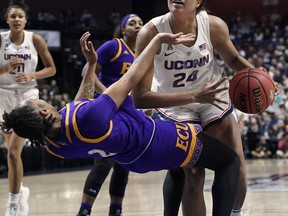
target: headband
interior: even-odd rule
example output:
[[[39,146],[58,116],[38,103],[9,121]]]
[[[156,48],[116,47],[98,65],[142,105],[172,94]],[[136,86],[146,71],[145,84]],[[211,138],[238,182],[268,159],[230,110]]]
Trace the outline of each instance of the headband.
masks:
[[[125,26],[127,22],[130,18],[134,16],[139,16],[135,14],[129,14],[125,16],[122,20],[121,24],[121,28],[125,28]]]

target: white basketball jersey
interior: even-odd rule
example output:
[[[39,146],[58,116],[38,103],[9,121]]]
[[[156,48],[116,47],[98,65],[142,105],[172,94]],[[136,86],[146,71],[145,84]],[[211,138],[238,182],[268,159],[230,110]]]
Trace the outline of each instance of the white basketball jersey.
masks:
[[[154,75],[152,85],[152,91],[165,93],[195,91],[205,84],[214,73],[215,75],[215,83],[222,77],[222,71],[214,58],[213,51],[213,47],[210,38],[209,18],[206,11],[202,11],[196,15],[198,30],[198,34],[194,45],[190,47],[185,46],[181,44],[177,45],[161,44],[161,51],[154,59]],[[168,12],[167,14],[154,18],[151,21],[155,26],[159,32],[165,32],[172,33],[168,18]],[[189,119],[189,112],[197,103],[189,104],[179,107],[175,107],[159,109],[162,113],[165,112],[167,116],[176,114],[178,109],[186,110],[185,119]]]
[[[24,31],[24,39],[22,44],[18,46],[12,43],[10,39],[10,31],[0,33],[1,37],[0,60],[0,65],[1,67],[7,64],[10,59],[16,57],[21,58],[24,62],[18,65],[14,70],[4,74],[0,75],[0,88],[5,89],[13,90],[20,89],[28,89],[36,86],[37,84],[36,79],[24,84],[20,84],[15,82],[15,75],[19,72],[35,72],[37,67],[38,59],[38,55],[37,51],[34,46],[33,41],[33,32]]]

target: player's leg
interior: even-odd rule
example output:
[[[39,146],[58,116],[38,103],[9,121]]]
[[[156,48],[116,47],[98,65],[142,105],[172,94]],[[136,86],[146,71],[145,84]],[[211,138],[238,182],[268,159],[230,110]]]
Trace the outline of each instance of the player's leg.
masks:
[[[120,166],[119,164],[115,163],[114,162],[114,167],[110,182],[109,192],[110,194],[110,203],[109,216],[121,216],[122,214],[122,205],[128,180],[129,171],[128,171]]]
[[[19,200],[20,198],[21,184],[23,176],[23,166],[21,157],[21,153],[23,148],[25,139],[18,136],[14,133],[13,132],[8,134],[4,134],[5,139],[7,146],[7,156],[8,170],[9,192],[9,198],[7,207],[6,216],[14,215],[17,212],[20,212]],[[28,215],[28,214],[29,209],[27,201],[28,197],[27,197],[25,205],[26,209],[21,209],[22,214],[20,215]],[[26,195],[25,193],[25,197],[26,199]]]
[[[178,168],[180,169],[170,170],[168,171],[165,177],[163,185],[163,194],[164,210],[163,215],[166,216],[178,216],[180,205],[182,199],[182,195],[184,184],[185,178],[185,174],[182,168]],[[156,110],[154,110],[152,117],[154,119],[159,119],[161,120],[173,122],[173,120],[166,117]]]
[[[181,201],[182,197],[183,185],[184,187],[185,174],[182,168],[181,168],[174,170],[170,170],[168,171],[164,180],[163,189],[164,212],[164,216],[177,216],[178,214]]]
[[[233,149],[238,155],[240,159],[240,170],[238,184],[239,185],[233,207],[234,214],[233,212],[230,214],[234,216],[241,215],[241,211],[240,211],[243,205],[245,199],[247,188],[246,169],[242,143],[239,127],[233,113],[232,113],[220,121],[213,123],[213,125],[209,126],[205,131],[212,136],[218,139]]]
[[[201,155],[195,165],[195,167],[203,167],[208,168],[214,171],[215,175],[213,184],[212,188],[213,206],[213,216],[229,216],[231,212],[237,191],[240,166],[240,161],[238,155],[229,147],[224,144],[220,141],[210,136],[204,132],[200,132],[196,137],[203,143],[203,147],[201,151]],[[185,168],[185,172],[188,173],[193,170]],[[187,177],[185,181],[190,181]]]
[[[205,169],[203,168],[192,168],[188,170],[190,171],[189,172],[185,172],[185,177],[186,175],[185,181],[182,199],[182,209],[183,215],[188,216],[206,216],[206,209],[203,191],[205,179]]]
[[[78,213],[77,216],[83,216],[90,215],[92,207],[97,196],[101,188],[101,187],[109,173],[114,163],[114,161],[109,159],[103,158],[96,158],[94,161],[94,165],[91,170],[86,179],[84,187],[83,192],[81,203],[81,205]]]

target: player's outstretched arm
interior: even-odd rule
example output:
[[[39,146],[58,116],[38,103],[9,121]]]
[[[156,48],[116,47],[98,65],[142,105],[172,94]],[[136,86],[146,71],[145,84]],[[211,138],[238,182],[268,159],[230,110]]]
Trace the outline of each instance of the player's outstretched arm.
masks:
[[[162,43],[177,44],[194,41],[195,39],[195,35],[191,34],[184,35],[183,33],[174,34],[166,33],[159,33],[153,38],[144,50],[134,62],[126,73],[126,74],[121,77],[121,79],[116,82],[107,89],[104,93],[110,96],[116,104],[118,108],[129,93],[138,83],[143,77],[150,66],[153,62],[155,55],[159,49]]]
[[[94,49],[93,43],[91,41],[87,41],[90,35],[92,35],[88,32],[85,32],[80,39],[80,43],[82,52],[87,62],[85,67],[85,71],[83,68],[82,74],[83,78],[81,84],[77,93],[74,99],[75,100],[77,100],[81,98],[90,98],[92,99],[94,95],[95,85],[94,87],[96,79],[98,79],[95,73],[96,65],[98,58],[96,53]]]

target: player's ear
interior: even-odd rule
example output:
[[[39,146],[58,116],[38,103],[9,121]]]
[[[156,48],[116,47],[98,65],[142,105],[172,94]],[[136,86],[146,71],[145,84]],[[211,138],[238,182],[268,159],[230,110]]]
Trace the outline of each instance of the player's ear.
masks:
[[[39,110],[39,114],[43,117],[47,117],[47,116],[50,112],[51,111],[45,108],[40,108]]]
[[[197,7],[198,7],[202,4],[202,0],[198,0],[197,3]]]

